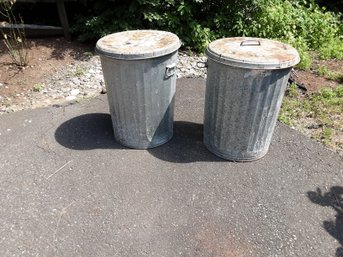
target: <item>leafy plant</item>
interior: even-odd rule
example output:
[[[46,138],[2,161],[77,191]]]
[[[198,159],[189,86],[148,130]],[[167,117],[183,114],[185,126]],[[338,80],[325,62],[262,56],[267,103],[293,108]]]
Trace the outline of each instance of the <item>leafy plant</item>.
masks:
[[[42,90],[44,87],[44,85],[40,83],[38,83],[33,86],[33,90],[34,92],[38,92],[42,91]]]
[[[77,66],[75,70],[74,74],[76,77],[80,77],[84,75],[85,74],[85,70],[80,66]]]
[[[286,95],[290,96],[291,97],[297,97],[299,95],[298,90],[298,88],[296,84],[294,83],[293,83],[289,85],[286,91]]]
[[[341,26],[339,16],[321,9],[315,4],[309,1],[301,1],[291,0],[287,1],[275,0],[260,1],[264,6],[256,16],[251,25],[247,28],[237,30],[237,33],[242,33],[250,36],[274,38],[290,44],[297,48],[301,56],[300,68],[306,69],[310,67],[312,59],[308,53],[309,50],[316,50],[320,52],[327,48],[328,42],[331,42],[331,50],[321,54],[322,57],[335,58],[342,58],[339,49],[343,46],[343,42],[340,38]]]
[[[97,39],[104,35],[118,31],[133,29],[158,29],[175,32],[183,42],[185,48],[202,52],[210,42],[218,38],[234,36],[250,36],[276,39],[290,44],[297,48],[301,56],[301,62],[298,67],[306,70],[311,66],[312,58],[308,51],[319,51],[321,58],[343,58],[343,43],[342,36],[343,28],[340,15],[326,11],[324,7],[320,7],[312,0],[308,1],[304,0],[206,0],[135,0],[125,1],[121,0],[111,1],[99,0],[90,2],[93,12],[86,15],[79,15],[76,23],[73,27],[73,32],[79,35],[79,40]]]
[[[12,9],[14,2],[13,0],[12,1],[0,0],[0,15],[7,19],[7,20],[10,25],[9,33],[7,33],[2,29],[0,29],[6,46],[9,54],[14,64],[21,66],[26,66],[28,63],[28,45],[26,39],[25,32],[23,26],[23,21],[20,16],[18,19],[13,13]]]
[[[332,38],[334,39],[330,39],[319,48],[320,57],[323,59],[337,58],[338,59],[342,60],[343,58],[343,42],[342,38]]]

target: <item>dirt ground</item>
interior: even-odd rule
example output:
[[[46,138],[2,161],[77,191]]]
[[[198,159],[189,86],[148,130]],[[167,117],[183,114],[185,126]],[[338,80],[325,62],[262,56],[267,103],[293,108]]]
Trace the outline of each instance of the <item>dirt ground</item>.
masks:
[[[45,39],[32,39],[28,40],[29,47],[28,52],[28,65],[25,67],[19,67],[14,64],[8,54],[7,49],[3,41],[0,41],[0,96],[5,97],[9,97],[15,102],[18,95],[32,91],[35,84],[41,83],[43,81],[48,77],[69,65],[82,60],[85,52],[93,51],[93,46],[89,44],[82,44],[78,42],[69,42],[62,38],[47,38]]]
[[[343,62],[342,60],[317,60],[315,59],[310,70],[308,71],[296,70],[297,77],[296,78],[296,82],[304,85],[307,89],[309,93],[312,92],[318,91],[320,88],[325,87],[329,87],[333,88],[337,87],[340,83],[339,82],[327,79],[319,75],[316,71],[319,67],[327,67],[330,71],[341,72],[342,72]]]
[[[0,96],[5,97],[10,97],[15,101],[17,95],[26,92],[32,91],[35,84],[39,83],[48,77],[69,65],[82,60],[85,52],[93,52],[95,47],[91,44],[83,44],[77,41],[69,42],[62,38],[47,38],[43,39],[32,39],[28,40],[29,47],[28,52],[28,66],[24,67],[19,67],[14,65],[8,53],[4,43],[0,40]],[[306,71],[296,71],[296,82],[302,84],[311,92],[316,91],[322,87],[336,87],[339,83],[320,76],[316,73],[315,68],[321,66],[325,66],[334,71],[341,71],[343,65],[343,61],[332,60],[326,61],[320,60],[313,63],[314,70]]]

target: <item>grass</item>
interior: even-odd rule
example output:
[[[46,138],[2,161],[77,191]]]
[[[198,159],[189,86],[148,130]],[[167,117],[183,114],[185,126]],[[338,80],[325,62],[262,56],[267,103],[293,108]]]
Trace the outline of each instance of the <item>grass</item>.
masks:
[[[343,119],[342,115],[343,111],[343,85],[340,85],[334,89],[330,88],[323,88],[317,92],[304,96],[299,93],[295,85],[290,85],[283,102],[280,113],[279,118],[280,121],[307,134],[311,135],[311,137],[334,149],[343,150],[343,143],[341,139],[343,131]]]
[[[324,66],[320,66],[317,71],[319,75],[325,77],[325,78],[330,80],[337,81],[340,83],[343,83],[343,73],[338,72],[334,71],[332,71],[326,67]]]

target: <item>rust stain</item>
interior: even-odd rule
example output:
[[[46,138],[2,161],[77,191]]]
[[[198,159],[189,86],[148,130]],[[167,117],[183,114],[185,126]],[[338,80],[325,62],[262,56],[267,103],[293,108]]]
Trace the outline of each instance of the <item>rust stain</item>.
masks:
[[[133,31],[121,32],[109,35],[99,40],[98,45],[99,47],[111,52],[116,52],[126,54],[135,54],[146,53],[161,50],[168,47],[173,47],[177,45],[179,41],[178,37],[170,32],[147,30],[140,31]]]
[[[166,35],[168,36],[165,36],[159,40],[158,44],[157,42],[157,47],[159,48],[163,48],[172,44],[175,42],[175,37],[174,37],[170,35]]]
[[[289,55],[281,54],[273,54],[271,57],[271,58],[279,60],[280,63],[289,62],[287,61],[291,61],[296,58],[295,57],[294,55],[293,58],[292,57],[291,59]]]
[[[213,224],[208,223],[205,225],[199,226],[203,228],[203,229],[195,234],[195,238],[198,243],[196,250],[202,252],[210,256],[219,257],[236,257],[259,256],[252,253],[254,252],[251,246],[246,242],[242,242],[243,239],[236,234],[230,234],[229,230],[225,235],[219,227]]]
[[[145,37],[151,36],[151,32],[145,31],[138,31],[134,33],[131,34],[133,35],[130,35],[130,39],[133,40],[141,40],[143,38],[147,38]]]
[[[295,61],[297,58],[297,54],[296,50],[281,42],[265,39],[254,39],[260,41],[262,45],[248,46],[241,46],[241,42],[243,42],[246,40],[252,40],[252,38],[247,38],[240,37],[236,38],[226,38],[215,41],[211,43],[209,47],[211,51],[215,53],[224,57],[235,59],[238,61],[247,62],[256,62],[256,64],[263,63],[282,63]]]

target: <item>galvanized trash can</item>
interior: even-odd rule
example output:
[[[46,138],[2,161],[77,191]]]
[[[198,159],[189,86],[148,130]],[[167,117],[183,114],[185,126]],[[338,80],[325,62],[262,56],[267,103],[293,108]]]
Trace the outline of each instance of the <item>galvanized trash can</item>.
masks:
[[[276,123],[282,100],[292,66],[296,65],[300,60],[298,52],[292,47],[280,42],[266,39],[237,37],[239,38],[226,38],[217,40],[209,44],[206,53],[208,58],[207,63],[208,69],[206,87],[204,123],[204,143],[209,150],[218,156],[228,160],[237,161],[251,161],[261,158],[267,153]]]
[[[115,139],[121,144],[130,148],[145,149],[152,148],[164,144],[172,138],[173,132],[174,99],[176,82],[176,76],[177,52],[181,44],[179,39],[175,34],[163,31],[147,30],[136,30],[116,33],[104,37],[99,40],[96,45],[96,50],[100,56],[107,92]]]

